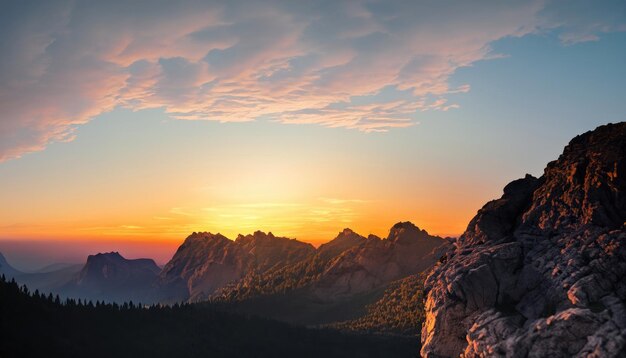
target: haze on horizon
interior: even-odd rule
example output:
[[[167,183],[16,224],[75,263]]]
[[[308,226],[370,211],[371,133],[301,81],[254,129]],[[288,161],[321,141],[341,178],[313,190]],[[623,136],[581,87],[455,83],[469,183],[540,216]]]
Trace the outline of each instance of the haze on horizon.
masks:
[[[459,235],[482,204],[499,196],[501,187],[528,172],[539,177],[548,161],[556,157],[570,138],[605,123],[625,120],[626,6],[623,1],[523,1],[515,2],[357,1],[335,2],[252,1],[216,2],[35,1],[5,3],[0,14],[0,199],[0,253],[13,252],[18,267],[81,257],[96,251],[119,251],[129,257],[147,256],[164,263],[187,235],[194,231],[220,232],[230,238],[260,230],[319,244],[329,240],[346,226],[364,235],[385,236],[395,222],[408,220],[438,236]]]

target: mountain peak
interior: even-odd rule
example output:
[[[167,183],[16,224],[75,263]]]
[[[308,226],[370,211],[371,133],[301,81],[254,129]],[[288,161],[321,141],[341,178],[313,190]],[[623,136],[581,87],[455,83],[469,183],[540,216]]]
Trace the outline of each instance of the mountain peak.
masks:
[[[237,242],[246,242],[264,240],[266,241],[274,239],[281,239],[279,238],[278,238],[271,232],[266,233],[260,230],[256,230],[258,231],[253,232],[253,234],[244,235],[242,234],[238,234],[237,238],[234,240]]]
[[[319,246],[318,251],[326,256],[331,256],[336,255],[346,250],[359,245],[366,241],[366,238],[358,234],[349,228],[345,228],[340,232],[337,235],[334,239]]]
[[[194,232],[184,240],[183,245],[187,244],[192,245],[206,243],[210,241],[216,241],[230,240],[219,233],[214,234],[210,232]]]
[[[399,222],[393,225],[392,228],[393,229],[412,228],[410,229],[415,228],[419,229],[418,227],[411,222],[410,221],[407,221],[403,222]]]
[[[412,243],[417,240],[429,238],[431,237],[426,230],[422,230],[411,222],[407,221],[405,222],[399,222],[392,226],[388,235],[387,240],[398,243]]]
[[[84,268],[95,267],[100,267],[104,265],[142,265],[148,267],[152,270],[158,267],[155,262],[151,259],[144,258],[134,259],[127,259],[120,254],[120,253],[116,251],[111,251],[113,252],[98,253],[94,255],[88,255],[86,263]]]
[[[345,228],[340,232],[338,234],[335,238],[329,242],[338,241],[343,241],[347,240],[356,241],[363,241],[361,240],[365,238],[349,228]]]
[[[119,252],[115,251],[110,251],[112,252],[98,253],[94,255],[89,255],[88,257],[88,261],[91,259],[106,259],[121,260],[125,260],[125,259]]]
[[[608,124],[578,136],[571,140],[557,160],[548,164],[542,178],[543,182],[534,193],[531,206],[525,213],[523,219],[527,227],[538,227],[545,231],[560,232],[564,230],[572,230],[590,224],[611,229],[622,228],[626,215],[626,197],[623,192],[626,187],[626,121],[618,124]]]

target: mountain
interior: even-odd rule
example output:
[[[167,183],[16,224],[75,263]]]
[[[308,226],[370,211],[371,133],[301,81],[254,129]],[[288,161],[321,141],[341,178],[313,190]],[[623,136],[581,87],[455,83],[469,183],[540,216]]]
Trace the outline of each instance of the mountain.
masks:
[[[33,273],[29,272],[22,272],[12,267],[7,261],[4,256],[0,252],[0,274],[4,274],[7,279],[13,278],[21,285],[25,285],[31,290],[37,290],[45,292],[57,291],[58,288],[71,280],[79,272],[82,265],[60,264],[50,265]]]
[[[36,273],[48,273],[62,270],[77,266],[82,268],[82,264],[72,263],[52,263],[54,264],[47,265],[31,272]]]
[[[435,250],[446,243],[442,238],[431,236],[424,230],[420,229],[410,222],[401,222],[396,224],[391,228],[388,237],[384,240],[372,235],[360,245],[343,252],[326,266],[314,286],[314,292],[320,299],[333,301],[376,289],[397,279],[418,273],[432,266],[439,257]]]
[[[185,300],[198,301],[205,300],[215,292],[229,283],[239,280],[248,275],[259,273],[272,269],[279,269],[287,265],[301,261],[314,253],[315,249],[312,245],[295,240],[282,237],[276,237],[271,233],[266,234],[258,230],[252,235],[240,236],[233,241],[220,234],[213,234],[205,232],[191,234],[179,248],[172,259],[165,266],[160,275],[159,285],[167,294],[164,301],[174,301]]]
[[[76,277],[84,265],[79,264],[71,265],[72,264],[64,265],[66,264],[57,265],[55,264],[43,269],[39,272],[29,273],[24,273],[16,277],[16,279],[20,284],[24,284],[32,290],[38,290],[42,292],[60,292],[60,287],[62,287]]]
[[[559,159],[549,163],[540,179],[528,175],[507,185],[501,198],[488,203],[479,211],[463,234],[425,282],[426,299],[421,352],[424,357],[493,356],[524,357],[528,356],[563,357],[575,356],[626,357],[626,123],[606,125],[576,137],[567,145]]]
[[[126,259],[117,252],[89,255],[85,264],[76,277],[58,289],[58,292],[65,296],[95,300],[104,300],[110,302],[122,302],[129,301],[149,303],[155,301],[154,285],[161,270],[152,259]]]
[[[317,253],[320,256],[327,258],[332,258],[338,255],[347,250],[360,245],[367,241],[367,239],[348,228],[346,228],[341,232],[332,240],[319,246]],[[371,234],[371,238],[375,238],[375,236]]]
[[[421,230],[410,222],[394,224],[386,240],[372,235],[366,238],[348,229],[342,230],[336,238],[318,248],[314,255],[302,261],[255,275],[249,275],[224,287],[213,295],[212,300],[230,303],[238,312],[262,315],[289,322],[311,325],[326,324],[332,322],[354,319],[366,313],[366,306],[374,302],[382,296],[388,284],[394,281],[430,268],[449,244],[447,240],[429,235],[426,231]]]
[[[23,274],[23,273],[18,270],[14,268],[9,264],[4,256],[0,252],[0,275],[5,275],[5,277],[9,278],[13,278]]]
[[[217,292],[213,297],[223,301],[239,301],[257,296],[264,295],[280,294],[304,287],[319,279],[329,263],[345,251],[357,247],[366,242],[366,238],[346,228],[332,240],[322,245],[311,256],[292,264],[274,268],[261,273],[252,273],[238,281],[232,282]]]

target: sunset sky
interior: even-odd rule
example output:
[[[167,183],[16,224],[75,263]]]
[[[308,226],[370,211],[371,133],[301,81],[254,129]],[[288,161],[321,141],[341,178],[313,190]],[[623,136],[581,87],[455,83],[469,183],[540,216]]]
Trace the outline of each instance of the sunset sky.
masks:
[[[162,264],[192,231],[220,232],[231,238],[260,229],[318,244],[334,237],[342,228],[385,236],[393,223],[408,220],[436,235],[460,235],[482,204],[501,195],[503,185],[528,173],[540,176],[546,163],[556,158],[570,138],[599,125],[626,120],[626,1],[242,1],[220,2],[188,1],[45,1],[3,1],[0,22],[0,249],[18,267],[31,268],[58,261],[80,261],[91,252],[116,250],[129,257],[152,257]]]

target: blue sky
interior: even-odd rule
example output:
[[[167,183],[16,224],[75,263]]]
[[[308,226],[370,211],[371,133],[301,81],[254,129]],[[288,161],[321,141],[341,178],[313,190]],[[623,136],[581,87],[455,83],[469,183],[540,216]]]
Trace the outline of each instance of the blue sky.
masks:
[[[263,3],[234,2],[227,6],[201,3],[174,5],[158,4],[144,14],[134,14],[115,2],[107,7],[59,1],[25,8],[11,3],[13,20],[5,23],[5,48],[0,56],[1,102],[6,111],[0,122],[0,195],[5,203],[0,210],[0,238],[18,240],[166,240],[177,242],[193,230],[221,231],[231,236],[261,229],[314,242],[327,241],[344,227],[383,236],[394,222],[407,219],[439,235],[459,235],[482,204],[500,195],[503,185],[527,173],[540,176],[547,162],[555,159],[572,137],[605,123],[625,120],[626,7],[623,2],[536,2],[502,3],[352,2],[314,6],[279,1]]]

